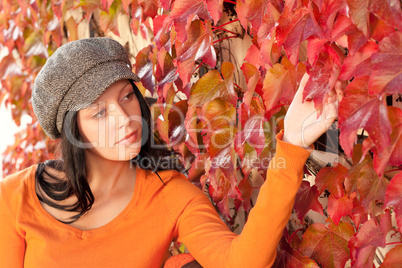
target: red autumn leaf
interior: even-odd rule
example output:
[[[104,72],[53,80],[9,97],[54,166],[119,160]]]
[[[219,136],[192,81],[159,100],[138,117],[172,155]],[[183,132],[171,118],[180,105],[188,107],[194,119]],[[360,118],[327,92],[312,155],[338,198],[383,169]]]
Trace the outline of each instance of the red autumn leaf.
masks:
[[[402,176],[402,172],[399,172],[398,174],[393,177],[388,186],[385,195],[385,201],[384,206],[386,207],[393,206],[395,212],[397,223],[400,231],[402,228]]]
[[[380,19],[390,25],[391,25],[396,28],[400,31],[402,30],[402,19],[401,4],[399,1],[395,0],[377,0],[373,1],[370,1],[370,5],[369,7],[370,11],[374,14]]]
[[[312,35],[319,34],[320,32],[319,28],[315,25],[311,17],[308,9],[303,7],[295,10],[291,11],[286,7],[284,11],[278,21],[278,25],[276,29],[276,38],[278,46],[281,47],[282,45],[286,52],[288,57],[292,64],[296,65],[299,59],[299,47],[301,42],[305,40]]]
[[[207,4],[207,8],[213,19],[215,26],[221,18],[222,17],[223,7],[223,0],[205,0],[206,4]]]
[[[243,127],[243,130],[237,133],[235,140],[236,146],[243,146],[246,141],[257,151],[257,157],[261,153],[265,146],[265,142],[264,125],[265,119],[263,115],[257,115],[250,118]]]
[[[303,92],[303,100],[310,98],[314,99],[314,105],[316,109],[321,109],[326,98],[330,91],[334,86],[336,82],[340,72],[340,68],[342,60],[339,55],[339,52],[335,51],[332,47],[327,44],[325,44],[318,53],[319,53],[317,60],[311,68],[307,68],[307,72],[308,72],[310,76],[308,82],[307,82]]]
[[[138,4],[143,8],[143,11],[145,15],[151,17],[152,19],[156,17],[158,13],[158,8],[159,10],[160,6],[159,0],[138,0]]]
[[[370,0],[347,0],[347,2],[349,9],[349,13],[352,21],[361,32],[367,37],[369,36],[369,15],[368,11],[369,5]]]
[[[388,114],[390,122],[392,127],[392,131],[390,136],[391,140],[390,145],[384,149],[383,153],[380,156],[374,148],[373,152],[374,156],[373,157],[374,168],[379,176],[382,176],[386,167],[389,166],[397,166],[402,165],[402,113],[401,109],[394,107],[388,107]]]
[[[351,25],[351,29],[352,28],[355,30],[350,30],[347,34],[346,32],[347,38],[348,52],[352,55],[353,55],[365,44],[366,44],[369,39],[359,30],[353,25]]]
[[[379,42],[384,38],[390,35],[395,32],[395,27],[392,26],[379,19],[374,15],[370,13],[370,23],[371,35],[371,39],[373,39]]]
[[[260,73],[254,65],[246,62],[242,65],[241,69],[246,79],[247,85],[247,89],[243,97],[243,102],[240,107],[249,106],[250,106],[251,101],[255,93],[259,94],[261,97],[263,94],[263,81],[261,77]]]
[[[164,46],[166,51],[170,51],[171,45],[169,41],[170,41],[170,33],[173,23],[169,18],[167,15],[158,15],[160,16],[156,16],[153,20],[153,30],[155,42],[157,49],[160,50]]]
[[[277,268],[281,268],[285,267],[290,268],[317,268],[319,267],[315,261],[310,259],[307,257],[300,254],[300,252],[292,248],[288,243],[285,238],[285,236],[282,236],[278,249],[275,261],[272,267]]]
[[[286,69],[283,65],[278,63],[273,66],[273,68],[269,69],[266,75],[264,81],[263,92],[263,97],[266,110],[271,116],[277,112],[281,105],[289,105],[292,101],[297,89],[297,82],[296,77],[292,74],[290,70]]]
[[[347,193],[350,194],[356,190],[358,194],[358,198],[365,209],[369,209],[370,203],[374,201],[384,201],[385,191],[387,187],[387,180],[383,177],[379,177],[376,173],[373,167],[373,164],[370,157],[367,155],[366,159],[351,169],[346,176],[345,181],[345,188]]]
[[[358,178],[362,178],[362,180],[364,180],[364,176],[369,176],[373,173],[370,169],[369,163],[371,162],[370,156],[366,155],[365,159],[360,162],[361,163],[356,163],[349,171],[346,175],[345,177],[344,184],[346,193],[349,195],[357,191]]]
[[[247,51],[244,61],[245,61],[251,64],[257,69],[258,69],[262,66],[264,66],[264,61],[260,53],[260,50],[256,45],[252,44]]]
[[[221,98],[216,98],[211,101],[207,103],[202,107],[201,112],[202,117],[200,118],[203,127],[202,132],[201,131],[204,144],[209,144],[211,137],[215,131],[229,126],[233,126],[236,119],[236,110],[232,105]]]
[[[249,178],[249,176],[253,168],[255,168],[254,164],[257,159],[258,159],[256,150],[250,145],[246,142],[243,146],[239,146],[236,142],[235,145],[235,149],[240,158],[242,159],[241,168],[244,175],[244,178]]]
[[[181,47],[178,47],[176,41],[177,57],[174,61],[175,65],[178,66],[178,71],[181,79],[185,85],[189,82],[192,74],[195,61],[201,59],[204,63],[209,65],[212,68],[214,68],[216,64],[216,54],[215,50],[213,46],[211,29],[209,24],[205,25],[202,21],[196,20],[191,22],[190,26],[188,28],[188,36],[187,40],[183,43]]]
[[[349,17],[343,14],[338,14],[334,23],[331,34],[331,41],[335,41],[341,43],[344,36],[351,31],[355,29],[355,27],[352,23]],[[345,47],[349,47],[346,43]]]
[[[358,129],[363,128],[368,132],[380,154],[390,143],[391,125],[388,118],[387,108],[384,101],[375,96],[369,96],[367,91],[369,79],[367,76],[362,76],[354,79],[347,87],[345,93],[346,94],[339,106],[339,112],[340,142],[343,149],[348,156],[351,156],[353,145],[356,140],[356,134]]]
[[[183,100],[178,102],[173,105],[169,112],[168,118],[169,126],[169,139],[173,147],[173,148],[177,149],[180,144],[183,144],[187,137],[187,134],[184,123],[185,123],[185,118],[187,111],[187,100]]]
[[[350,195],[350,198],[353,198],[353,206],[352,213],[350,216],[353,221],[355,225],[357,230],[359,230],[360,226],[360,224],[362,224],[368,220],[368,214],[364,207],[361,204],[356,197],[356,193],[355,192]]]
[[[214,170],[213,174],[208,174],[209,176],[210,184],[209,188],[209,192],[213,200],[217,205],[219,209],[225,217],[230,217],[229,204],[229,197],[236,198],[240,197],[240,193],[238,189],[237,190],[233,190],[231,183],[225,176],[223,172],[219,168]]]
[[[331,194],[331,196],[338,198],[342,197],[344,194],[343,184],[345,176],[348,171],[345,167],[339,164],[335,167],[325,167],[321,169],[318,173],[316,177],[315,183],[320,195],[326,188]]]
[[[264,106],[262,100],[259,96],[256,96],[251,99],[249,103],[243,102],[245,103],[242,103],[238,110],[238,115],[240,123],[240,128],[242,131],[245,127],[247,123],[251,118],[260,117],[264,116],[265,111]]]
[[[272,38],[264,39],[261,43],[260,48],[260,52],[265,62],[266,66],[270,66],[271,67],[276,63],[278,63],[280,58],[282,57],[281,48],[279,48],[275,41],[276,41],[275,38],[271,37]]]
[[[273,145],[272,140],[274,136],[273,130],[267,126],[268,122],[263,118],[265,110],[261,98],[257,96],[252,98],[249,106],[242,103],[238,111],[238,119],[240,122],[240,130],[242,132],[237,134],[235,142],[235,149],[242,160],[242,171],[247,178],[252,169],[256,168],[260,171],[267,171],[268,163],[271,158],[270,151],[274,145]],[[255,125],[260,121],[262,124],[252,130],[248,129],[250,125]],[[260,136],[261,140],[260,141],[256,140],[256,136]],[[259,133],[260,135],[255,135]]]
[[[221,128],[214,131],[210,139],[207,149],[210,155],[211,159],[211,167],[209,171],[209,174],[213,175],[215,171],[219,168],[223,172],[225,176],[230,182],[232,189],[237,185],[237,181],[234,166],[234,161],[236,161],[236,156],[235,151],[233,147],[234,138],[237,132],[236,128],[231,126],[227,126]]]
[[[364,208],[368,210],[371,202],[376,201],[383,201],[385,196],[385,192],[387,187],[387,180],[383,177],[378,176],[373,168],[373,164],[368,155],[366,159],[359,164],[354,166],[347,174],[345,180],[345,188],[347,193],[350,194],[355,191],[357,191],[359,200]]]
[[[307,59],[310,64],[310,65],[314,65],[316,62],[319,56],[321,50],[325,43],[326,44],[328,42],[326,39],[322,39],[314,37],[312,37],[308,39],[307,48]]]
[[[340,220],[343,216],[347,216],[352,214],[353,204],[353,198],[349,198],[347,195],[337,198],[333,195],[331,194],[328,199],[328,208],[327,206],[328,213],[331,219],[333,219],[334,223],[337,224],[341,221]]]
[[[349,54],[347,58],[344,60],[339,78],[341,80],[349,80],[356,75],[357,70],[363,71],[366,70],[367,74],[365,75],[370,75],[370,70],[367,66],[371,64],[371,60],[370,59],[371,55],[377,51],[378,47],[377,43],[373,41],[369,41],[362,47],[353,55]]]
[[[170,146],[169,131],[170,127],[169,118],[169,113],[173,105],[174,98],[176,93],[172,84],[166,84],[163,89],[163,90],[158,91],[159,95],[158,101],[157,104],[160,111],[161,115],[162,118],[158,117],[156,121],[157,123],[157,127],[159,134],[164,141]]]
[[[158,63],[156,66],[156,72],[155,76],[157,83],[158,90],[163,88],[165,84],[173,82],[176,78],[176,67],[174,66],[172,58],[170,54],[163,48],[158,52],[157,57]]]
[[[267,6],[266,7],[266,11],[261,23],[261,26],[259,27],[257,35],[260,40],[263,40],[267,38],[271,35],[276,23],[279,19],[280,17],[280,13],[274,6],[271,2],[268,2]]]
[[[101,8],[102,5],[99,0],[95,0],[97,1],[80,1],[79,3],[75,3],[75,8],[77,7],[81,7],[85,12],[85,18],[88,20],[86,21],[90,21],[91,18],[93,13],[96,9]]]
[[[174,0],[160,0],[161,4],[163,8],[163,9],[168,10],[170,10],[171,5]]]
[[[370,76],[369,89],[369,94],[381,94],[385,91],[387,94],[398,93],[402,93],[402,45],[401,47],[402,39],[402,32],[396,32],[380,41],[378,52],[372,54],[371,59],[374,70]]]
[[[116,1],[111,1],[113,2],[108,9],[108,12],[105,11],[101,11],[99,20],[100,26],[103,32],[111,31],[118,36],[120,36],[118,29],[117,20],[117,18],[123,7],[122,6],[120,2]]]
[[[348,240],[353,236],[354,232],[353,226],[347,223],[341,222],[337,225],[331,222],[326,226],[320,223],[316,223],[309,226],[303,236],[303,240],[299,251],[304,255],[316,261],[324,267],[343,267],[349,258]]]
[[[10,54],[2,58],[0,68],[0,77],[9,78],[13,76],[18,76],[22,75],[22,72],[15,60],[12,54]]]
[[[136,61],[135,66],[136,74],[139,76],[144,87],[150,91],[152,95],[153,94],[155,86],[155,79],[153,73],[154,67],[152,66],[156,65],[156,54],[152,46],[150,45],[141,50],[137,55],[136,57]]]
[[[248,28],[248,22],[250,22],[253,28],[254,28],[258,31],[262,23],[265,14],[269,4],[269,0],[260,0],[256,1],[252,0],[239,0],[237,1],[236,10],[237,14],[243,28],[246,29]]]
[[[195,172],[193,173],[191,178],[190,179],[189,172],[190,174],[189,169],[191,169],[193,164],[196,159],[196,156],[190,151],[185,143],[186,142],[181,142],[176,146],[174,147],[178,148],[178,150],[180,154],[179,158],[184,167],[188,169],[188,171],[187,178],[197,186],[199,186],[200,181],[199,180],[202,175],[206,173],[205,172],[201,172],[199,173]],[[196,169],[192,170],[195,171],[195,170]]]
[[[234,198],[241,199],[241,193],[236,185],[237,183],[234,176],[227,177],[224,172],[221,168],[217,167],[218,168],[211,168],[207,174],[210,182],[210,190],[211,196],[218,206],[220,210],[226,217],[230,217],[228,198]]]
[[[307,213],[310,209],[319,213],[323,216],[323,208],[321,204],[318,200],[319,198],[319,194],[316,186],[314,184],[312,187],[308,181],[303,181],[296,195],[296,201],[293,208],[295,209],[297,216],[300,221],[303,221],[304,218]]]
[[[236,106],[237,99],[237,95],[233,88],[233,79],[234,65],[226,61],[222,66],[222,71],[223,79],[217,70],[210,71],[197,81],[192,87],[190,96],[189,100],[189,106],[193,106],[202,107],[206,103],[218,97],[220,97],[234,106]]]
[[[362,205],[368,210],[371,202],[375,201],[379,201],[380,202],[384,201],[385,193],[385,192],[387,188],[387,180],[383,177],[374,176],[374,174],[373,173],[371,177],[367,176],[367,178],[365,179],[359,179],[358,186],[358,192],[362,201]]]
[[[188,179],[193,182],[197,182],[200,181],[201,176],[205,175],[205,162],[208,156],[209,156],[208,153],[202,153],[204,154],[199,154],[197,155],[195,160],[191,162],[191,167],[188,172]]]
[[[256,97],[253,97],[256,90],[261,91],[262,89],[262,80],[258,71],[256,71],[252,77],[248,80],[247,85],[247,89],[243,96],[243,102],[240,106],[240,113],[238,114],[243,115],[241,119],[243,120],[250,117],[248,114],[250,105],[251,105],[252,100]],[[242,125],[244,126],[245,122],[241,121]],[[243,67],[248,63],[244,63],[242,67]]]
[[[250,201],[253,188],[252,187],[248,178],[246,177],[244,177],[244,179],[240,181],[238,187],[241,193],[241,196],[243,200],[242,205],[244,207],[245,211],[249,211],[251,208],[251,206]]]
[[[382,263],[379,267],[380,268],[399,268],[402,262],[402,245],[397,245],[397,246],[388,251]]]
[[[100,0],[101,3],[104,10],[108,10],[114,1],[112,0]]]
[[[317,9],[314,5],[311,5],[310,12],[312,18],[316,27],[319,27],[319,31],[315,35],[320,38],[324,40],[328,40],[332,41],[337,39],[341,28],[344,32],[348,28],[351,22],[343,16],[347,11],[347,7],[344,1],[324,1],[321,8]],[[321,11],[318,10],[321,9]]]
[[[350,240],[348,245],[350,249],[350,253],[352,258],[352,267],[372,267],[373,265],[374,254],[377,247],[385,247],[386,236],[390,228],[390,215],[388,210],[386,213],[381,215],[380,222],[373,218],[364,223],[360,229]]]
[[[202,138],[200,134],[201,133],[202,125],[201,121],[198,119],[196,110],[196,106],[188,106],[188,108],[185,120],[185,126],[188,136],[185,143],[188,148],[194,155],[199,156],[200,152],[200,149],[204,149],[206,147],[205,146],[202,142]]]
[[[187,29],[188,20],[193,18],[192,14],[193,15],[197,15],[199,19],[204,19],[207,21],[213,20],[203,0],[196,0],[192,1],[184,0],[175,0],[171,9],[170,15],[170,19],[174,22],[175,29],[177,32],[177,36],[181,43],[186,42],[188,34],[193,35],[192,30],[197,32],[200,30],[192,29],[190,25],[190,29]],[[192,40],[191,43],[194,43],[195,40]]]
[[[203,143],[205,144],[211,158],[211,167],[208,172],[209,176],[213,176],[218,168],[221,170],[229,181],[231,186],[235,187],[237,183],[234,171],[235,152],[233,147],[234,139],[236,135],[237,129],[234,127],[236,118],[236,112],[233,106],[221,98],[214,98],[213,100],[207,103],[202,107],[201,111],[202,119],[201,117],[203,127],[202,130],[202,135]]]

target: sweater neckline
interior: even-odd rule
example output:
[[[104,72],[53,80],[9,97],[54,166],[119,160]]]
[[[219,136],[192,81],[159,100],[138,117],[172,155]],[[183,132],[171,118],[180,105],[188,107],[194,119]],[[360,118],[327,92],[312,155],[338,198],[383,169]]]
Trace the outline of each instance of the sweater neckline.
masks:
[[[44,222],[52,226],[52,228],[58,228],[59,230],[68,232],[73,234],[79,238],[84,239],[95,236],[105,233],[109,230],[114,228],[122,222],[130,213],[136,211],[134,209],[138,202],[141,191],[143,179],[145,175],[145,171],[137,166],[136,167],[136,179],[134,187],[134,191],[130,201],[126,207],[114,218],[110,221],[104,225],[93,229],[87,230],[83,230],[61,222],[59,221],[46,211],[41,204],[36,194],[35,183],[35,170],[33,173],[32,179],[28,181],[28,185],[30,196],[32,196],[34,204],[34,207],[42,218]]]

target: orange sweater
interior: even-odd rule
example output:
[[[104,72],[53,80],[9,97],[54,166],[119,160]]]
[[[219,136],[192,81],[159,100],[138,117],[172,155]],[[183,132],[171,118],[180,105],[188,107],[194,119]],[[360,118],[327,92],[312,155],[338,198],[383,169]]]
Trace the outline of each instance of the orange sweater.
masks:
[[[304,165],[310,151],[281,141],[283,131],[276,136],[278,141],[274,163],[281,163],[280,168],[269,168],[267,179],[261,188],[256,204],[249,215],[248,220],[240,236],[232,233],[221,220],[206,196],[182,175],[175,171],[159,172],[166,185],[165,187],[153,172],[138,169],[134,193],[131,202],[114,220],[99,228],[87,231],[82,231],[58,221],[47,213],[41,205],[36,195],[34,186],[36,165],[12,175],[0,181],[0,267],[11,268],[25,267],[29,268],[48,267],[161,267],[169,256],[168,251],[169,246],[174,239],[184,243],[195,258],[204,267],[266,267],[272,265],[275,258],[277,245],[291,213],[296,193],[301,183]]]

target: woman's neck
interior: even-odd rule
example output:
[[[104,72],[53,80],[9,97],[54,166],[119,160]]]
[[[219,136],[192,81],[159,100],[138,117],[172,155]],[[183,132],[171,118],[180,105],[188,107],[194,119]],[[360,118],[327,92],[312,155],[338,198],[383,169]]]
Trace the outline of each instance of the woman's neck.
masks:
[[[99,156],[90,152],[86,153],[87,173],[87,179],[92,192],[96,195],[108,195],[116,191],[127,189],[128,186],[130,190],[134,179],[135,173],[135,166],[129,161],[112,161]]]

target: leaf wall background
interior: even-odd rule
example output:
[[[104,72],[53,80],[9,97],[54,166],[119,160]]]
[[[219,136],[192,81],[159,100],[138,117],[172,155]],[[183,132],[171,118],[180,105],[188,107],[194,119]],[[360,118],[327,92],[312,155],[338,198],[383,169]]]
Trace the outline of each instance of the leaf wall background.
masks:
[[[283,117],[305,71],[311,75],[303,94],[304,99],[312,98],[317,109],[321,108],[337,80],[341,80],[345,96],[339,107],[339,117],[330,131],[315,143],[316,150],[305,164],[306,179],[299,191],[292,216],[278,249],[277,267],[344,267],[370,267],[374,266],[391,267],[391,263],[402,263],[400,248],[402,225],[402,174],[402,114],[398,100],[402,93],[402,20],[401,1],[397,0],[236,0],[172,0],[16,1],[7,0],[0,3],[0,48],[9,52],[0,62],[1,98],[11,109],[17,126],[23,114],[32,115],[32,124],[17,134],[15,143],[4,152],[3,172],[5,176],[37,162],[57,157],[56,143],[45,137],[33,114],[30,99],[32,81],[49,56],[63,43],[85,36],[111,36],[119,40],[131,55],[141,81],[138,86],[144,95],[157,98],[152,108],[155,129],[167,144],[181,153],[183,162],[189,169],[188,178],[207,193],[230,228],[239,233],[257,196],[275,147],[275,136],[283,127]],[[316,213],[321,221],[311,222],[311,213]],[[336,250],[325,251],[329,245],[336,245]]]

